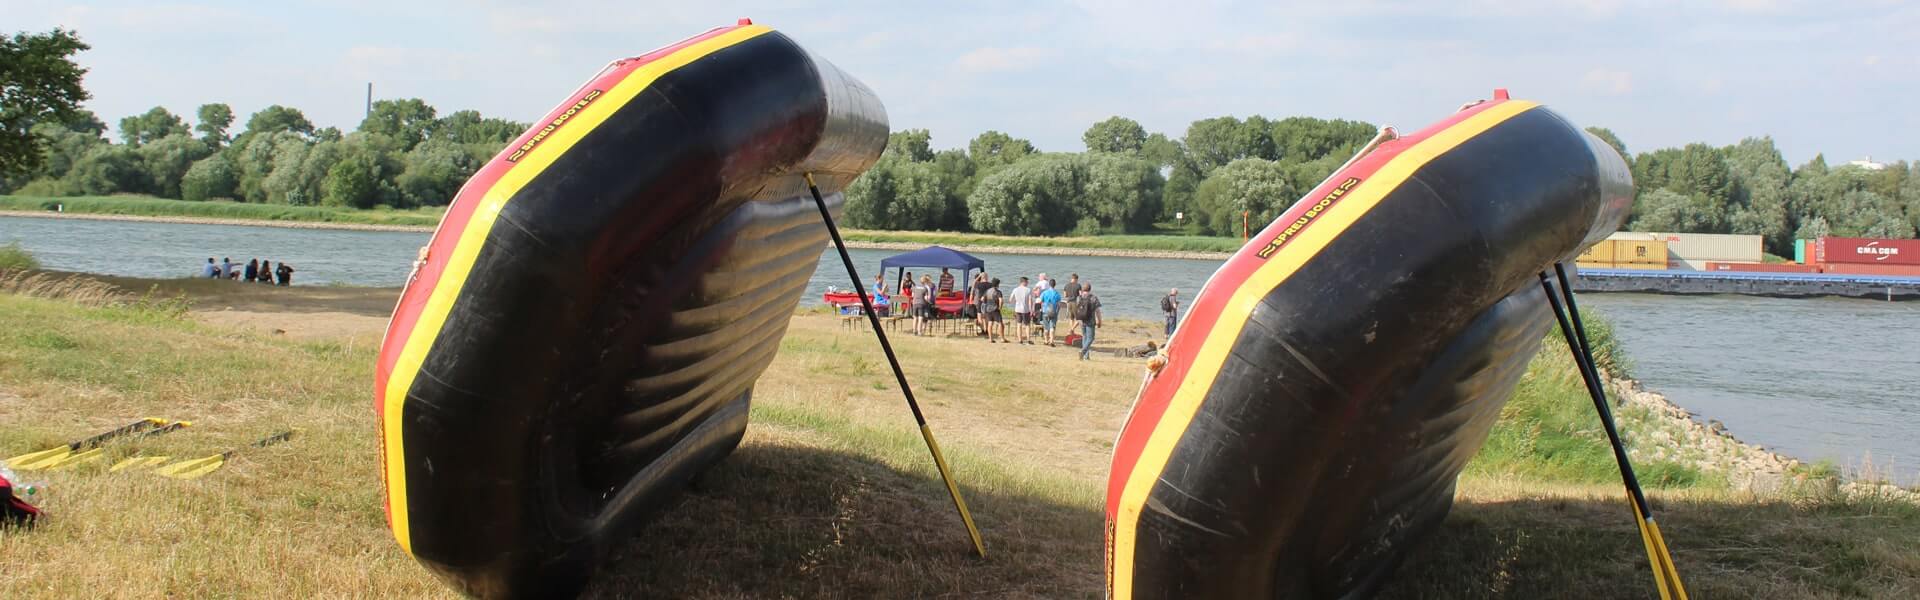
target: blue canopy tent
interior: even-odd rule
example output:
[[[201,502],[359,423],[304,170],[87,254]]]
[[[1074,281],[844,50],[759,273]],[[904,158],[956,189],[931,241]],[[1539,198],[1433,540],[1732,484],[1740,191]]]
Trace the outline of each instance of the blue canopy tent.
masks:
[[[892,279],[897,291],[906,268],[919,267],[934,268],[961,269],[963,274],[955,280],[957,288],[964,288],[972,270],[984,270],[984,260],[966,253],[939,246],[930,246],[923,249],[886,258],[881,261],[881,271],[891,268],[896,269],[896,277]]]

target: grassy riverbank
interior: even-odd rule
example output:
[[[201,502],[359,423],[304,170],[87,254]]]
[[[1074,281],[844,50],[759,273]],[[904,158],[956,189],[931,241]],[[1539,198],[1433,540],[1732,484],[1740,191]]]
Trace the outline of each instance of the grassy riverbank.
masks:
[[[18,196],[0,196],[0,211],[49,212],[61,206],[66,213],[85,215],[108,215],[150,217],[177,217],[224,220],[259,221],[267,223],[325,223],[422,227],[431,228],[439,222],[443,210],[439,207],[407,210],[356,209],[337,207],[273,205],[214,201],[201,202],[134,196],[43,197]]]
[[[0,594],[10,598],[88,597],[102,592],[155,597],[451,597],[448,590],[397,549],[381,516],[377,428],[368,395],[378,340],[395,289],[254,287],[210,282],[90,278],[62,283],[50,275],[32,283],[17,277],[0,281],[0,384],[0,456],[42,448],[148,415],[195,420],[191,430],[109,449],[113,459],[136,451],[184,456],[213,453],[291,425],[306,429],[294,442],[245,454],[209,478],[187,481],[88,470],[39,474],[50,518],[33,531],[0,531]],[[1080,364],[1067,349],[983,344],[972,338],[914,338],[897,346],[985,533],[991,558],[975,560],[871,337],[828,315],[800,314],[757,391],[752,426],[743,447],[624,548],[593,585],[592,597],[923,597],[976,594],[999,598],[1092,598],[1101,594],[1101,511],[1108,454],[1140,378],[1138,362],[1111,358]],[[1402,570],[1388,598],[1558,597],[1643,598],[1652,593],[1644,555],[1601,437],[1566,353],[1549,340],[1481,455],[1461,480],[1457,508]],[[1920,509],[1875,497],[1844,497],[1814,483],[1767,496],[1734,490],[1720,474],[1681,463],[1647,460],[1641,466],[1669,543],[1695,597],[1913,597],[1920,585]],[[1145,323],[1112,327],[1111,344],[1134,343],[1152,329]],[[1628,435],[1656,426],[1645,411],[1621,410]],[[306,324],[324,316],[334,325],[317,330]]]

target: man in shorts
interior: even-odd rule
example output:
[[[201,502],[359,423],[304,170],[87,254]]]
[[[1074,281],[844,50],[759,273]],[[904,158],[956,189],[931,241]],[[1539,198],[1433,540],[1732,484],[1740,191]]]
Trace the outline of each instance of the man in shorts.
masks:
[[[915,334],[924,336],[928,334],[931,327],[931,321],[935,317],[932,291],[933,285],[931,278],[926,275],[922,275],[917,285],[911,291],[912,305],[912,311],[915,321]]]
[[[1017,286],[1013,289],[1010,297],[1015,315],[1015,325],[1018,331],[1018,343],[1031,345],[1030,330],[1034,323],[1032,307],[1033,294],[1027,277],[1021,277]]]
[[[1002,292],[998,289],[1000,284],[998,278],[987,282],[987,287],[980,294],[979,312],[990,342],[1006,342],[1005,333],[1005,326],[1001,313],[1001,306],[1004,298]],[[999,339],[995,339],[996,332]]]
[[[1078,323],[1074,316],[1078,314],[1077,306],[1080,298],[1080,291],[1082,287],[1077,273],[1071,274],[1068,282],[1061,289],[1062,297],[1068,317],[1074,320],[1073,327],[1078,328]]]
[[[1050,286],[1042,290],[1039,295],[1039,302],[1036,308],[1045,337],[1046,343],[1049,347],[1054,346],[1055,331],[1061,306],[1061,293]]]

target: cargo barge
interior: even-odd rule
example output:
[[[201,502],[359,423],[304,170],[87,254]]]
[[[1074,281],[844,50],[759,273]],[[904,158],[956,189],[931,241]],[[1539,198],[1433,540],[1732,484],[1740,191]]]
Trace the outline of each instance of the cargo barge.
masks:
[[[1664,271],[1580,268],[1572,286],[1579,292],[1629,292],[1692,295],[1717,294],[1736,294],[1791,298],[1831,296],[1894,301],[1920,299],[1920,277],[1815,273],[1725,271]]]

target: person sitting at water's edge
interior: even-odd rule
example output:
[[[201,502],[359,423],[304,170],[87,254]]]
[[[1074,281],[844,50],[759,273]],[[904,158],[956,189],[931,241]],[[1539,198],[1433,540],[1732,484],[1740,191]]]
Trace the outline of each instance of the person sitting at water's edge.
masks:
[[[294,271],[285,261],[281,261],[275,271],[278,286],[289,286],[291,281],[291,276]]]
[[[259,269],[259,263],[258,259],[250,259],[248,263],[244,266],[243,280],[247,282],[253,282],[257,280]]]
[[[273,284],[274,273],[271,261],[262,259],[260,266],[257,282],[267,284]]]
[[[218,266],[216,263],[214,258],[209,257],[202,270],[202,277],[209,278],[218,278]]]
[[[234,276],[235,267],[239,266],[231,260],[230,257],[223,257],[221,262],[220,269],[219,278],[224,279],[230,279]]]

